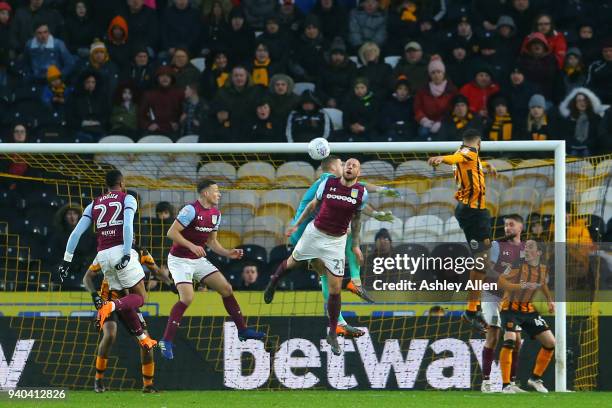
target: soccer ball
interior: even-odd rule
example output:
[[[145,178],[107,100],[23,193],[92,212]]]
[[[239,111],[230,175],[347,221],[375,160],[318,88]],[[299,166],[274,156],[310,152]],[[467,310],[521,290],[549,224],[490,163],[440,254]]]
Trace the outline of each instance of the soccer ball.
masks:
[[[328,141],[324,138],[317,138],[310,141],[308,145],[308,153],[310,157],[314,160],[322,160],[329,156],[330,152],[330,147]]]

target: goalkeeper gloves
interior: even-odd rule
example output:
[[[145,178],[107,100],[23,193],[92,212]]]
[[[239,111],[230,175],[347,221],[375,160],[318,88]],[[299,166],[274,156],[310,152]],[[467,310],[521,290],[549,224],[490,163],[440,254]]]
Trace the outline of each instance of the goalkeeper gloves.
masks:
[[[60,279],[62,283],[66,277],[67,278],[69,270],[70,270],[71,262],[69,261],[63,260],[59,266],[58,268],[58,272]]]
[[[123,256],[118,264],[115,265],[115,269],[117,270],[121,270],[125,268],[129,263],[131,258],[129,254],[125,254],[127,255],[123,255]]]
[[[389,211],[390,212],[380,211],[375,211],[371,214],[376,220],[384,222],[392,222],[394,218],[392,213]]]
[[[382,187],[377,191],[381,194],[386,197],[395,198],[400,198],[401,194],[395,189],[387,187]]]
[[[98,310],[102,307],[104,302],[102,298],[98,293],[98,292],[93,292],[92,291],[91,296],[96,309]]]

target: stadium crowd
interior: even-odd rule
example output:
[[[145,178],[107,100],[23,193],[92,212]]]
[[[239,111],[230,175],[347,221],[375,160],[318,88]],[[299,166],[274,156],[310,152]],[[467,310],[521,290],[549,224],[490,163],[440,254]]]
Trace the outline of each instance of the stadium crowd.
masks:
[[[348,0],[156,0],[0,0],[0,118],[3,141],[60,141],[95,142],[107,134],[122,134],[136,139],[145,134],[164,134],[175,140],[183,135],[198,134],[201,142],[304,142],[320,135],[335,141],[402,141],[459,140],[466,128],[482,129],[486,140],[568,140],[568,153],[582,157],[612,151],[612,113],[606,109],[612,100],[612,0],[366,0],[356,3]],[[28,138],[16,138],[9,129],[25,126]],[[200,70],[191,62],[200,58]]]

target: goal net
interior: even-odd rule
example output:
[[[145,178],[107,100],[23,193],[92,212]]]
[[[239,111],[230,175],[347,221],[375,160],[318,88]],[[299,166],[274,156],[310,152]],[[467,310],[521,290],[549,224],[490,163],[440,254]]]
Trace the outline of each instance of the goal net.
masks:
[[[332,153],[344,158],[357,157],[361,162],[362,181],[396,190],[398,196],[372,191],[368,200],[374,209],[393,213],[392,221],[364,217],[361,233],[365,261],[357,275],[346,268],[345,281],[358,275],[377,301],[373,305],[344,290],[342,313],[349,324],[365,329],[368,334],[356,340],[344,340],[342,359],[333,356],[323,342],[326,310],[317,273],[305,267],[292,271],[282,283],[273,304],[264,304],[262,290],[276,266],[292,252],[283,233],[293,218],[303,194],[321,174],[320,166],[305,154],[305,145],[260,145],[102,144],[94,145],[2,146],[0,233],[0,302],[11,339],[34,339],[30,354],[41,376],[30,375],[26,381],[80,389],[93,387],[95,352],[100,335],[92,323],[94,309],[88,293],[82,288],[83,275],[96,254],[89,235],[79,245],[72,274],[61,284],[55,272],[71,228],[71,211],[78,215],[93,198],[103,192],[105,171],[115,168],[123,172],[128,190],[139,199],[134,231],[138,246],[148,249],[164,273],[170,244],[165,234],[183,204],[196,201],[195,182],[203,177],[214,180],[220,185],[222,222],[218,236],[224,247],[243,247],[245,259],[232,262],[209,251],[209,258],[232,284],[248,324],[268,333],[265,348],[229,339],[236,336],[218,296],[199,283],[195,298],[180,327],[176,354],[184,354],[176,364],[158,362],[158,379],[166,388],[420,388],[425,389],[474,388],[480,385],[483,339],[458,317],[465,306],[465,293],[373,291],[375,258],[389,254],[374,241],[383,227],[391,239],[392,255],[469,257],[469,248],[454,216],[456,186],[451,166],[429,167],[427,157],[454,151],[459,143],[332,144]],[[504,237],[503,216],[517,213],[525,219],[524,238],[548,242],[553,251],[562,242],[554,231],[566,229],[554,216],[568,204],[568,233],[583,227],[589,235],[571,237],[583,253],[568,252],[564,274],[556,269],[551,289],[566,288],[573,300],[557,310],[557,338],[567,352],[568,389],[592,390],[597,385],[598,343],[597,297],[603,265],[593,246],[604,240],[605,223],[612,215],[607,196],[612,157],[596,157],[579,160],[555,160],[554,143],[545,148],[528,142],[485,143],[481,156],[496,168],[499,175],[486,179],[486,196],[495,240]],[[121,331],[105,374],[111,389],[131,389],[140,387],[137,346]],[[149,299],[142,309],[154,338],[161,336],[168,314],[177,297],[157,277],[148,274]],[[410,279],[425,281],[440,278],[466,283],[468,274],[443,267]],[[537,348],[527,339],[522,372],[529,373]],[[563,169],[567,190],[565,200],[559,200],[560,180],[554,169]],[[251,285],[244,267],[257,267],[258,279]],[[541,310],[550,325],[556,323],[541,301]],[[555,372],[565,377],[564,360]],[[555,381],[554,368],[548,369],[548,381]],[[493,379],[499,383],[498,367],[494,364]],[[196,376],[207,376],[201,383],[192,383]],[[387,279],[401,278],[386,270]],[[561,275],[566,285],[556,282]]]

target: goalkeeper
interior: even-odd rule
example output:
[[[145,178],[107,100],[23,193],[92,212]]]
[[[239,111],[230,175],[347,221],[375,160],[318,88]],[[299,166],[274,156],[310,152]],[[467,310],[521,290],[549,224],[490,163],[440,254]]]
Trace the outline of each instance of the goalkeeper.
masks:
[[[297,222],[305,208],[312,200],[321,182],[331,177],[341,177],[343,164],[340,158],[331,154],[321,162],[322,174],[304,194],[294,217],[291,223]],[[346,246],[346,256],[348,261],[351,280],[347,286],[348,290],[370,303],[374,302],[368,295],[362,285],[360,275],[360,265],[352,250],[352,236],[349,231]],[[347,337],[359,337],[365,333],[349,325],[340,313],[338,321],[337,334]],[[392,212],[375,211],[369,204],[364,211],[364,214],[371,216],[380,221],[393,221]],[[363,183],[369,193],[377,192],[394,197],[399,197],[398,192],[394,189]],[[289,241],[291,245],[295,246],[302,235],[306,227],[314,218],[314,213],[311,217],[307,218],[290,237]],[[321,287],[325,302],[329,295],[327,277],[324,273],[321,277]]]

